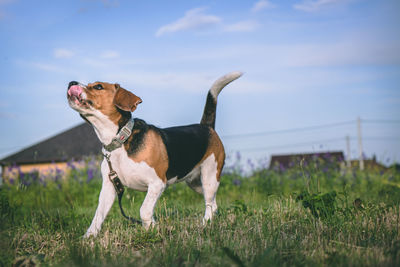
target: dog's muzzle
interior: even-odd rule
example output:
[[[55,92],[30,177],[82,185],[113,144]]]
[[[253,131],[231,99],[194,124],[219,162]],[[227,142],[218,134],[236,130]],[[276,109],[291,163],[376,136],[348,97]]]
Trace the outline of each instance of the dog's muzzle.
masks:
[[[84,106],[86,105],[86,101],[83,99],[82,98],[83,88],[79,83],[75,81],[71,81],[68,85],[68,89],[67,94],[68,94],[68,98],[77,105]]]

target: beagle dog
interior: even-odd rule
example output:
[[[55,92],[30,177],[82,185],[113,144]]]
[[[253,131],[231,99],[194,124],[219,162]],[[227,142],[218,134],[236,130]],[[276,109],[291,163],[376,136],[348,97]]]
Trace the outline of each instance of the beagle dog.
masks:
[[[132,119],[132,113],[142,101],[141,98],[123,88],[118,84],[96,82],[86,85],[73,81],[68,84],[67,97],[70,107],[78,112],[82,118],[92,125],[99,139],[103,145],[103,153],[108,156],[101,163],[102,183],[98,206],[91,224],[84,237],[95,236],[99,233],[103,222],[113,204],[117,193],[111,180],[108,175],[112,169],[116,172],[122,184],[130,188],[141,191],[148,191],[140,209],[140,215],[143,226],[147,229],[154,224],[153,213],[157,201],[166,187],[177,182],[185,181],[190,188],[199,193],[204,195],[205,205],[204,223],[211,219],[217,210],[216,195],[225,158],[225,154],[223,144],[214,129],[215,125],[217,98],[221,90],[228,84],[241,76],[242,72],[232,72],[218,79],[209,90],[202,118],[199,124],[166,128],[159,128],[149,124],[139,118]]]

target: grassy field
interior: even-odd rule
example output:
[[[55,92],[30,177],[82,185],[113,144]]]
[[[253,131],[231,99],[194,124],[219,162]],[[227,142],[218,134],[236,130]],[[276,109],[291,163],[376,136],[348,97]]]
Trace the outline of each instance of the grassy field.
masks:
[[[113,207],[103,226],[101,233],[95,238],[81,239],[88,227],[94,214],[101,185],[98,170],[98,162],[94,159],[87,159],[86,169],[78,169],[71,163],[67,179],[62,179],[63,173],[56,171],[46,177],[39,177],[35,174],[19,174],[17,178],[2,185],[0,189],[0,266],[56,265],[61,266],[98,266],[102,265],[119,266],[131,265],[144,266],[392,266],[400,265],[400,174],[393,169],[385,171],[373,171],[342,173],[328,160],[286,170],[271,171],[257,168],[247,177],[243,176],[237,166],[226,168],[217,197],[219,212],[214,221],[203,227],[201,221],[204,211],[203,198],[182,184],[169,187],[158,202],[155,213],[158,224],[154,229],[146,231],[140,226],[132,225],[120,215],[117,202]],[[144,197],[143,193],[128,190],[124,196],[123,203],[126,213],[138,218],[140,205]]]

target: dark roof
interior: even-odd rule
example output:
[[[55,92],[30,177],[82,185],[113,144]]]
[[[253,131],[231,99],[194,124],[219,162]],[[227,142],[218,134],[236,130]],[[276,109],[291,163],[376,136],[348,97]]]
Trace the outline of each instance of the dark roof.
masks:
[[[308,163],[308,162],[313,161],[319,158],[321,158],[325,160],[330,160],[338,162],[340,162],[344,160],[344,155],[342,151],[333,151],[331,152],[306,153],[300,154],[275,155],[271,155],[271,159],[269,168],[271,169],[275,166],[286,168],[292,167],[295,164],[299,164],[301,160],[303,160]]]
[[[387,168],[386,166],[376,161],[376,158],[372,158],[374,159],[365,159],[363,160],[364,164],[364,167],[367,169],[373,169],[386,170]],[[354,167],[358,168],[359,166],[359,160],[351,160],[351,166]]]
[[[101,144],[92,126],[87,123],[83,123],[73,128],[72,128],[41,142],[24,149],[14,154],[0,160],[2,165],[15,164],[43,163],[52,162],[58,162],[67,161],[71,159],[79,159],[85,156],[99,154],[101,151]]]

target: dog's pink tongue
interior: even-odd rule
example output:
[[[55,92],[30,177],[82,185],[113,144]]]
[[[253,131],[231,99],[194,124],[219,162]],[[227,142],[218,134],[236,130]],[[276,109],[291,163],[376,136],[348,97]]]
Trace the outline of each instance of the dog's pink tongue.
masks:
[[[78,85],[74,85],[70,87],[68,91],[68,95],[72,96],[76,96],[78,97],[80,96],[82,92],[82,88]]]

